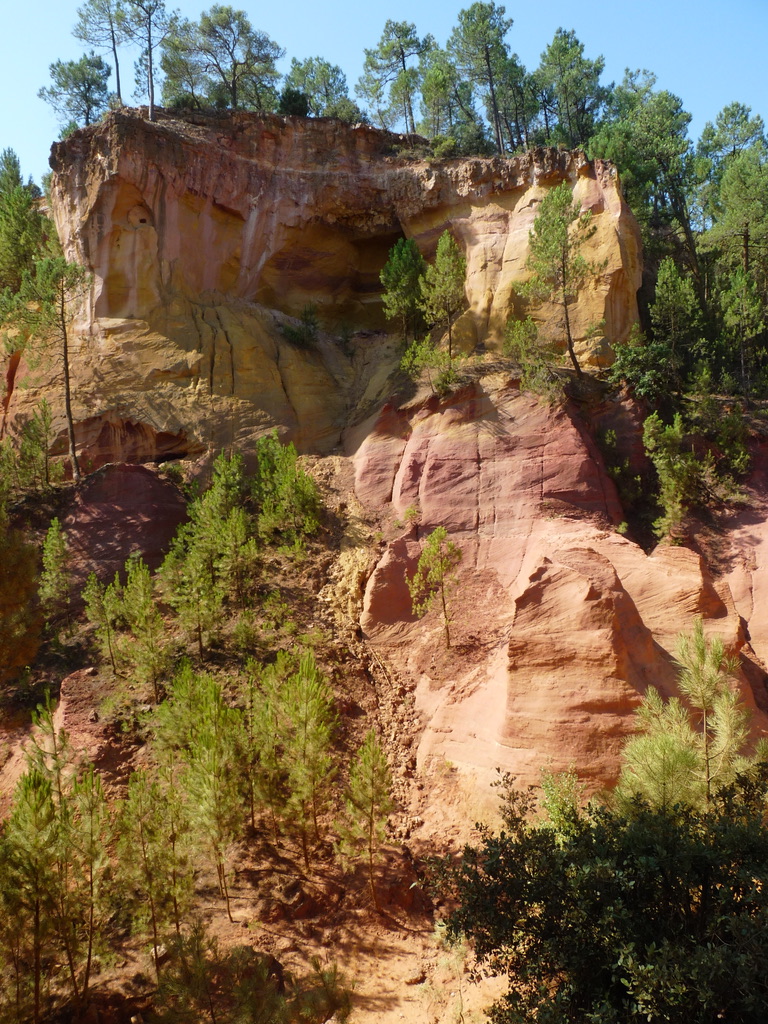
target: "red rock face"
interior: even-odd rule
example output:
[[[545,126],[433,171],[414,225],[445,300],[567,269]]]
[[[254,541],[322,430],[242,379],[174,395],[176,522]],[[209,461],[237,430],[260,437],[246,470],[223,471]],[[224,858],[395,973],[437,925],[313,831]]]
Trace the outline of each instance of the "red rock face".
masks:
[[[748,499],[744,507],[734,512],[729,523],[725,548],[721,556],[721,564],[728,587],[733,596],[736,609],[745,622],[751,647],[760,663],[768,665],[768,539],[768,447],[764,443],[757,446],[753,452],[752,471],[745,489]],[[754,682],[756,698],[761,709],[768,711],[768,691],[764,680],[758,676]]]
[[[723,636],[728,647],[753,660],[751,680],[765,676],[749,648],[728,587],[715,585],[698,553],[661,545],[650,557],[612,529],[623,517],[613,484],[579,418],[563,410],[551,410],[498,375],[442,403],[434,398],[398,411],[387,408],[354,453],[357,493],[363,503],[394,519],[412,505],[420,510],[419,524],[388,546],[368,581],[361,627],[396,669],[416,682],[416,701],[426,723],[419,751],[420,767],[431,773],[447,762],[467,776],[473,793],[499,767],[516,775],[519,784],[537,783],[542,766],[564,769],[573,764],[594,789],[616,777],[621,748],[634,727],[633,712],[648,684],[674,694],[676,673],[671,662],[678,637],[701,614],[707,630]],[[405,576],[413,572],[425,537],[440,524],[464,553],[452,599],[454,647],[445,652],[440,614],[435,609],[419,622],[413,618]],[[756,709],[756,698],[745,676],[740,685],[747,704]],[[754,727],[762,729],[768,722],[757,709]]]
[[[159,566],[178,527],[186,518],[186,504],[175,486],[144,467],[133,465],[111,465],[90,476],[78,494],[74,505],[62,523],[74,562],[74,574],[83,584],[92,570],[103,580],[110,580],[120,570],[129,556],[138,554],[153,570]]]

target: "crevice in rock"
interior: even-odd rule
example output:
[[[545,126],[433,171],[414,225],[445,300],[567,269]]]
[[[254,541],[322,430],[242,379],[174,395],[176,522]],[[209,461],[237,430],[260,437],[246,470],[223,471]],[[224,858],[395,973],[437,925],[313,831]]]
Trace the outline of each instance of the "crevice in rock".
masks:
[[[230,376],[230,394],[235,397],[235,350],[231,339],[226,329],[220,312],[217,307],[215,314],[220,327],[221,332],[229,348]]]
[[[21,353],[17,351],[12,353],[9,357],[8,366],[6,372],[6,389],[2,404],[3,416],[0,425],[0,439],[5,436],[8,412],[15,385],[15,379],[21,359]]]

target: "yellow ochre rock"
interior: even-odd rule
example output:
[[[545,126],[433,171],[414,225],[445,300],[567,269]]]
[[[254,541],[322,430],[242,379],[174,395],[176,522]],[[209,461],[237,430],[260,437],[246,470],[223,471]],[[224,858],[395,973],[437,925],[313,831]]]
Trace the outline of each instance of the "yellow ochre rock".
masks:
[[[545,191],[567,180],[595,225],[586,256],[602,269],[580,296],[571,316],[579,353],[589,360],[589,331],[604,322],[597,360],[611,361],[610,343],[625,340],[637,316],[636,295],[641,273],[639,229],[620,195],[615,169],[575,153],[542,148],[517,157],[422,160],[404,137],[338,121],[237,112],[176,116],[161,111],[151,124],[136,111],[120,110],[52,147],[52,211],[65,253],[90,267],[93,282],[71,346],[78,445],[92,466],[129,457],[142,461],[240,443],[275,426],[305,451],[327,452],[337,445],[352,407],[387,395],[369,386],[372,374],[383,387],[382,360],[395,367],[398,353],[375,333],[385,331],[379,275],[391,246],[401,237],[412,237],[429,259],[443,230],[451,230],[466,252],[468,311],[457,326],[461,349],[500,347],[507,318],[520,310],[514,287],[524,278],[529,233]],[[25,391],[6,395],[8,423],[28,415],[43,386],[62,427],[53,367],[46,380],[27,375]],[[320,328],[317,344],[302,347],[285,335],[309,303],[316,307]],[[557,310],[545,306],[534,312],[545,336],[558,337]],[[23,380],[23,364],[13,379]]]

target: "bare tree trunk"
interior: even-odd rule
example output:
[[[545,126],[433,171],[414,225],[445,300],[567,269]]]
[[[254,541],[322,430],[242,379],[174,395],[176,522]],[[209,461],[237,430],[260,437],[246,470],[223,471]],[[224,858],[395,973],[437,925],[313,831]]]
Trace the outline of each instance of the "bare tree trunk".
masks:
[[[110,32],[113,56],[115,66],[116,82],[116,94],[119,105],[123,106],[121,91],[120,71],[115,32],[113,21],[110,18]]]
[[[152,28],[151,15],[147,15],[147,36],[148,44],[147,48],[148,64],[148,96],[149,100],[148,117],[150,121],[155,121],[154,96],[154,75],[152,45]]]
[[[445,587],[444,580],[441,578],[440,587],[440,591],[444,621],[444,625],[446,641],[446,648],[450,649],[450,643],[449,620],[447,609],[445,593]]]
[[[494,85],[493,74],[488,49],[486,45],[485,52],[485,60],[488,77],[488,82],[490,91],[496,141],[500,155],[504,156],[504,149],[498,107]]]
[[[563,289],[563,303],[566,333],[566,338],[569,355],[579,378],[583,377],[583,372],[580,366],[575,353],[572,336],[569,316],[568,305],[565,289]]]
[[[74,424],[71,403],[71,383],[69,363],[68,340],[68,329],[66,319],[65,289],[60,286],[59,293],[59,317],[62,341],[62,360],[64,383],[64,392],[65,414],[67,426],[69,453],[72,466],[73,480],[77,486],[81,481],[81,476],[76,454]]]

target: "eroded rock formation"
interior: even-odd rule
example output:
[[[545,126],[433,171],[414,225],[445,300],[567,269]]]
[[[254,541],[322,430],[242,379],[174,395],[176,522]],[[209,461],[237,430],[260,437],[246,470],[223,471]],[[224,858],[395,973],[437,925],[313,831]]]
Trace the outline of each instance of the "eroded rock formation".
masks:
[[[440,233],[450,227],[467,252],[467,296],[479,339],[498,341],[511,308],[514,283],[523,277],[529,231],[543,192],[567,179],[573,185],[575,198],[594,215],[589,257],[601,268],[597,281],[578,301],[576,335],[603,319],[608,339],[622,341],[636,318],[635,294],[639,284],[640,262],[637,228],[620,195],[612,166],[588,161],[581,155],[546,148],[512,159],[475,159],[428,162],[389,155],[398,138],[361,124],[353,128],[333,120],[235,114],[181,121],[163,117],[153,125],[128,112],[119,112],[95,129],[82,132],[54,147],[54,213],[66,249],[81,256],[94,271],[93,314],[97,317],[149,318],[169,298],[227,295],[296,315],[308,301],[316,303],[329,319],[381,324],[379,272],[395,239],[413,236],[427,256],[432,254]]]
[[[601,270],[572,312],[573,329],[583,358],[611,358],[604,343],[587,341],[588,332],[602,321],[607,341],[623,341],[637,317],[635,294],[640,282],[639,238],[635,222],[621,198],[613,167],[566,152],[541,149],[513,159],[475,159],[427,162],[413,157],[401,137],[328,119],[287,118],[241,113],[147,122],[135,112],[121,111],[53,146],[52,210],[66,252],[92,269],[92,287],[71,345],[78,446],[88,465],[196,454],[208,447],[242,444],[275,425],[306,451],[326,452],[336,447],[351,410],[375,378],[380,390],[394,362],[360,355],[360,331],[384,328],[378,275],[395,240],[413,236],[428,258],[447,227],[466,250],[468,310],[458,328],[464,349],[500,346],[507,317],[521,307],[513,289],[524,276],[529,232],[545,190],[568,180],[583,208],[594,214],[588,256]],[[9,377],[8,424],[29,414],[43,388],[61,421],[55,365],[30,374],[23,365]],[[289,343],[282,332],[286,317],[299,315],[308,302],[316,305],[325,332],[311,351]],[[537,313],[545,333],[558,335],[557,311],[543,306]]]
[[[741,614],[746,603],[739,587],[739,611],[726,580],[714,581],[700,555],[686,548],[661,545],[649,556],[614,530],[622,516],[614,487],[574,409],[552,410],[519,390],[517,382],[496,373],[444,402],[425,397],[400,410],[386,409],[358,435],[350,434],[360,499],[390,522],[411,507],[419,511],[418,525],[400,532],[386,547],[367,583],[361,624],[373,642],[415,687],[416,702],[426,724],[419,746],[419,763],[430,775],[446,764],[476,780],[490,781],[497,766],[513,773],[521,784],[536,783],[542,765],[564,770],[571,764],[596,787],[617,776],[621,748],[634,727],[632,713],[649,684],[669,695],[675,692],[674,654],[677,638],[701,615],[709,632],[722,636],[729,649],[742,655],[745,669],[740,685],[758,732],[768,726],[764,665],[750,647]],[[455,645],[446,652],[439,612],[414,620],[405,576],[413,572],[425,538],[437,525],[444,525],[464,554],[452,603]],[[432,811],[428,800],[420,810],[430,829]]]
[[[54,147],[53,210],[65,250],[92,268],[92,285],[71,346],[76,432],[85,470],[113,461],[150,462],[234,446],[247,450],[254,437],[276,427],[307,453],[344,452],[354,466],[355,501],[380,520],[389,539],[377,557],[347,538],[340,605],[352,611],[361,588],[361,629],[393,670],[409,681],[423,725],[417,760],[435,792],[444,765],[469,779],[470,805],[456,810],[456,785],[419,809],[428,829],[436,814],[475,819],[478,788],[500,766],[533,783],[542,765],[575,766],[595,787],[612,779],[640,697],[649,683],[673,693],[675,638],[699,616],[744,658],[743,694],[764,727],[765,673],[742,620],[753,616],[761,654],[768,651],[768,630],[755,608],[761,585],[750,565],[734,556],[730,583],[713,580],[699,554],[662,545],[650,557],[614,530],[624,514],[586,425],[569,409],[549,409],[488,361],[450,398],[392,399],[391,372],[398,362],[397,342],[383,334],[379,273],[393,242],[405,235],[430,256],[442,231],[449,227],[467,253],[467,310],[457,331],[464,349],[498,349],[508,315],[521,310],[514,289],[524,277],[529,233],[545,190],[567,180],[595,226],[586,256],[601,269],[571,315],[582,359],[606,357],[604,344],[591,351],[587,335],[602,320],[607,342],[624,341],[637,317],[640,259],[637,227],[622,201],[613,168],[573,154],[543,149],[518,158],[429,162],[412,158],[396,136],[330,121],[241,114],[147,121],[123,110]],[[182,512],[148,471],[129,468],[95,478],[68,525],[93,557],[114,509],[124,509],[133,536],[151,553],[146,527],[161,511],[171,528]],[[427,533],[443,524],[464,552],[455,605],[455,646],[445,652],[438,616],[415,621],[406,584]],[[36,376],[15,359],[7,369],[6,421],[25,416],[42,391],[56,406],[56,367],[37,367]],[[284,330],[309,302],[316,304],[324,328],[311,346],[297,345]],[[617,438],[633,465],[642,460],[637,410],[626,408]],[[557,335],[557,311],[544,307],[536,312],[544,334]],[[409,520],[408,509],[418,510],[418,525],[397,529],[386,523]],[[116,568],[127,552],[109,548]]]

